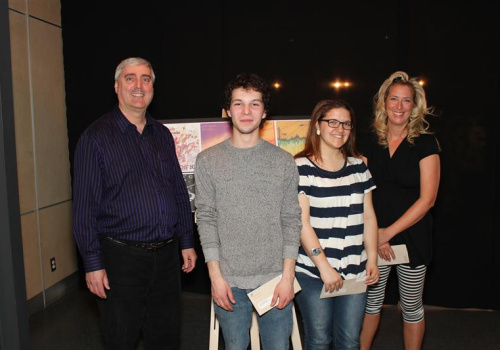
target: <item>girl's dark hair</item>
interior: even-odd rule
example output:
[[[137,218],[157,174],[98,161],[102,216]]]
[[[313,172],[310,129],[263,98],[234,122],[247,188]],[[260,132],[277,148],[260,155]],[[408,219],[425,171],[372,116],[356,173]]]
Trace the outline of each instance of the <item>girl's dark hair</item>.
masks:
[[[340,150],[345,158],[350,157],[358,157],[359,153],[356,147],[356,142],[355,127],[356,123],[354,111],[350,104],[342,100],[322,100],[317,103],[312,113],[306,138],[304,150],[295,155],[295,158],[304,157],[314,157],[322,162],[320,146],[320,136],[316,134],[316,123],[323,119],[328,112],[333,109],[340,108],[346,109],[349,113],[353,127],[350,132],[349,138]]]

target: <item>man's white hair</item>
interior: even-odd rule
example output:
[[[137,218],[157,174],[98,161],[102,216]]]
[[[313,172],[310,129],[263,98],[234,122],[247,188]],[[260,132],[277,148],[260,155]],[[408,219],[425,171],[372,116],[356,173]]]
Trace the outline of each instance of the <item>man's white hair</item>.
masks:
[[[151,63],[145,59],[138,57],[132,57],[130,58],[124,59],[124,60],[120,62],[115,71],[115,80],[116,82],[119,78],[122,72],[124,67],[128,66],[132,66],[145,65],[149,67],[151,69],[153,82],[154,84],[155,78],[155,74],[152,67]]]

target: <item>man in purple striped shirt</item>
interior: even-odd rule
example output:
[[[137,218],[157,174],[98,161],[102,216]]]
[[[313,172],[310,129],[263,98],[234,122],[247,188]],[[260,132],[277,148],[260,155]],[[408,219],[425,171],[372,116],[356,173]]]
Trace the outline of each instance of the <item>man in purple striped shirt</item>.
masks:
[[[86,282],[90,291],[97,296],[104,340],[108,349],[133,349],[142,334],[145,349],[179,349],[180,270],[189,273],[194,269],[197,257],[194,248],[192,217],[188,193],[176,155],[174,140],[168,129],[151,117],[147,109],[153,97],[155,76],[151,64],[143,58],[127,58],[119,64],[115,73],[115,89],[119,104],[111,111],[93,123],[80,137],[75,153],[73,179],[73,223],[74,235],[81,254],[86,275]],[[179,263],[178,245],[181,250],[183,265]]]

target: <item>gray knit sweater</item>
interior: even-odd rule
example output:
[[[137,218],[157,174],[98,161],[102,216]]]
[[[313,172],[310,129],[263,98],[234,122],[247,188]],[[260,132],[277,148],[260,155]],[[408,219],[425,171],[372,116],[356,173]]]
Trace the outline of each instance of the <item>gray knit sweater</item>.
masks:
[[[227,140],[198,154],[195,169],[197,221],[201,243],[206,261],[219,261],[223,276],[230,286],[245,289],[253,289],[275,277],[282,272],[284,258],[296,259],[300,240],[301,221],[298,200],[298,171],[292,156],[285,151],[263,140],[251,148],[236,148]]]

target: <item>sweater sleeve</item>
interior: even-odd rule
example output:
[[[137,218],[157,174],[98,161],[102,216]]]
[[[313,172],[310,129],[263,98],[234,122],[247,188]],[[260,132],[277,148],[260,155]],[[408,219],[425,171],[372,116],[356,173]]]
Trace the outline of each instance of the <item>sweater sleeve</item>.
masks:
[[[297,259],[298,253],[298,248],[300,244],[301,220],[301,212],[298,201],[298,192],[299,176],[296,164],[291,157],[286,162],[284,181],[284,194],[281,209],[281,224],[284,238],[283,259]]]
[[[199,154],[196,161],[195,170],[195,179],[196,193],[195,198],[196,214],[199,236],[205,258],[205,262],[212,261],[219,261],[220,243],[217,226],[217,215],[215,199],[215,189],[212,178],[207,166],[206,161],[202,154]]]

